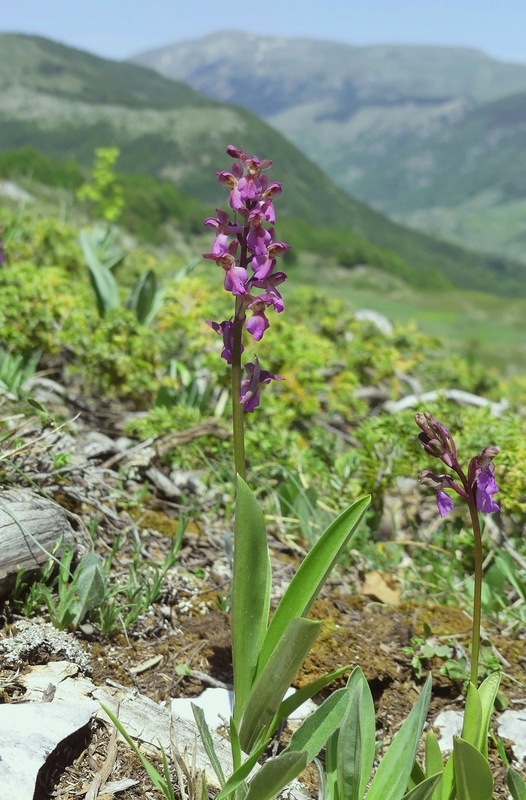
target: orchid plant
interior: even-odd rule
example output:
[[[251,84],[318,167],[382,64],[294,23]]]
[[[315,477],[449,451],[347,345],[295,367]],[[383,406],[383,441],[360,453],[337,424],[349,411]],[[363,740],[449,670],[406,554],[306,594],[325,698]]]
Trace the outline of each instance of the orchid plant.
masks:
[[[286,750],[255,769],[279,723],[303,703],[349,669],[346,665],[295,691],[291,696],[285,696],[319,633],[323,623],[306,618],[309,611],[344,548],[348,546],[371,498],[367,496],[348,507],[324,532],[304,560],[269,621],[272,575],[264,516],[246,481],[244,416],[259,407],[262,386],[283,379],[262,368],[257,356],[243,365],[244,333],[257,344],[271,326],[267,314],[284,312],[284,302],[278,288],[288,276],[275,268],[277,261],[290,247],[274,237],[275,211],[273,201],[281,192],[281,184],[269,181],[266,173],[273,165],[230,145],[226,152],[235,159],[231,170],[216,173],[220,184],[229,190],[230,212],[218,209],[217,216],[205,219],[205,225],[215,233],[210,252],[203,256],[224,270],[224,290],[234,297],[232,318],[207,324],[223,338],[221,355],[231,368],[232,409],[236,495],[231,615],[234,704],[229,726],[232,761],[231,775],[224,774],[201,708],[194,706],[194,715],[204,746],[221,787],[216,800],[233,797],[240,800],[271,800],[312,761],[341,723],[347,703],[346,688],[333,692],[294,734]],[[125,734],[140,756],[151,778],[168,799],[174,793],[165,767],[163,778],[142,756],[130,738]],[[123,727],[109,711],[109,716],[123,733]]]
[[[494,513],[501,510],[494,497],[499,491],[495,478],[494,460],[499,454],[498,448],[492,445],[485,447],[481,453],[471,458],[466,472],[458,461],[456,444],[448,428],[428,412],[416,414],[415,420],[421,431],[418,437],[426,452],[439,459],[450,471],[438,474],[430,470],[423,470],[418,477],[421,483],[435,490],[439,514],[444,517],[454,509],[453,501],[446,490],[451,490],[464,500],[468,507],[474,538],[474,589],[471,646],[471,672],[467,695],[461,736],[454,739],[453,753],[444,767],[439,747],[433,732],[427,733],[426,748],[426,769],[424,773],[416,764],[411,777],[417,785],[431,774],[442,772],[442,783],[431,796],[433,800],[491,800],[493,791],[493,776],[488,763],[488,733],[493,709],[500,682],[500,672],[491,673],[478,687],[483,569],[482,535],[478,513]],[[526,800],[526,784],[514,770],[508,769],[508,784],[514,800]]]
[[[251,781],[247,779],[281,720],[346,669],[342,668],[319,679],[284,699],[285,694],[320,631],[321,623],[305,617],[342,551],[348,544],[369,503],[368,497],[358,501],[340,515],[321,536],[296,573],[269,623],[271,576],[270,558],[263,514],[246,481],[244,434],[244,415],[258,408],[262,386],[283,379],[262,368],[257,356],[243,365],[244,332],[258,343],[270,327],[269,314],[284,312],[284,300],[278,288],[288,278],[284,272],[276,270],[277,261],[289,248],[288,244],[276,239],[274,199],[282,192],[281,184],[269,181],[267,172],[273,165],[230,145],[226,152],[235,159],[231,171],[217,172],[219,183],[228,189],[230,212],[218,209],[216,217],[207,218],[204,224],[216,234],[210,251],[204,257],[215,262],[224,272],[224,289],[233,296],[234,306],[231,319],[208,323],[222,338],[222,356],[231,367],[234,461],[237,483],[231,618],[234,685],[234,704],[230,727],[234,772],[228,780],[218,775],[223,787],[217,800],[240,790],[254,797],[273,797],[314,758],[341,720],[345,705],[344,689],[334,693],[298,731],[285,751],[265,764]],[[204,722],[196,710],[196,718],[206,742]]]

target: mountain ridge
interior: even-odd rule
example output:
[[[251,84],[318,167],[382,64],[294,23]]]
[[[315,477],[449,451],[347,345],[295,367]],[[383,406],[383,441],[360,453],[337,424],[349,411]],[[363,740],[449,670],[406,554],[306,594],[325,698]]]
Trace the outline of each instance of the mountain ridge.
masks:
[[[481,109],[520,94],[526,90],[526,65],[502,62],[472,48],[411,45],[388,45],[358,46],[314,40],[221,33],[148,51],[133,58],[134,63],[143,63],[173,77],[180,77],[209,96],[224,99],[235,95],[238,101],[259,112],[307,155],[316,161],[342,188],[401,223],[472,248],[480,247],[489,252],[526,260],[521,242],[516,243],[514,227],[526,207],[526,191],[521,196],[525,207],[496,200],[492,204],[474,191],[466,198],[459,171],[451,170],[450,189],[457,197],[458,226],[448,210],[456,204],[417,207],[419,195],[406,212],[403,208],[402,190],[408,180],[423,181],[430,176],[423,157],[437,161],[442,152],[442,140]],[[437,165],[438,183],[430,177],[428,194],[440,194],[440,186],[447,178],[448,159]],[[474,147],[484,149],[484,125],[474,132]],[[523,148],[520,141],[515,148],[515,159],[519,165]],[[497,144],[491,157],[498,163]]]
[[[104,59],[37,37],[0,35],[0,83],[3,87],[3,102],[0,108],[0,149],[29,145],[53,158],[73,157],[86,167],[91,164],[95,146],[117,146],[122,150],[118,168],[128,174],[142,172],[175,183],[178,189],[213,208],[225,200],[224,192],[214,179],[213,169],[229,168],[224,149],[231,142],[263,157],[271,156],[276,164],[276,177],[285,184],[279,207],[282,214],[298,218],[313,229],[321,226],[350,230],[395,254],[409,266],[417,279],[430,271],[464,285],[477,285],[489,291],[514,293],[524,274],[520,266],[504,259],[490,259],[402,228],[348,195],[276,131],[239,105],[225,105],[201,96],[189,88],[136,65]],[[154,97],[154,108],[145,104],[145,93]]]

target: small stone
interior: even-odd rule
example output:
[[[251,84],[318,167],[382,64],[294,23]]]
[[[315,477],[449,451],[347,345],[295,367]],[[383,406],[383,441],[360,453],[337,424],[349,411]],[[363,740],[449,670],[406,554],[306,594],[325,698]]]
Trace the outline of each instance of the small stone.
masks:
[[[512,748],[514,755],[518,762],[522,765],[526,759],[526,708],[516,710],[506,710],[498,717],[498,736],[513,741]]]
[[[454,710],[446,710],[439,713],[433,722],[433,726],[440,729],[440,737],[438,741],[439,746],[442,753],[448,753],[453,751],[453,737],[461,734],[463,723],[463,712]]]

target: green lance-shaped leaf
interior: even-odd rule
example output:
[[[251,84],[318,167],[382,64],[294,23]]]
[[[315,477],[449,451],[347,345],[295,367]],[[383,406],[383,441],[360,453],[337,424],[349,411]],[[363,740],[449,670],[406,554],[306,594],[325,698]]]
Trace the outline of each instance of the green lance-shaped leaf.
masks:
[[[91,231],[91,237],[100,261],[108,270],[113,271],[115,267],[122,263],[126,255],[126,251],[119,244],[119,237],[117,229],[104,224],[95,224]]]
[[[333,671],[306,685],[297,690],[291,695],[285,698],[280,705],[269,732],[271,734],[276,730],[281,720],[289,718],[297,708],[316,694],[320,692],[330,683],[340,677],[351,668],[346,666]]]
[[[517,772],[510,768],[507,770],[507,785],[514,800],[526,800],[526,784],[522,778]]]
[[[480,750],[480,742],[482,738],[482,709],[480,696],[475,685],[471,681],[468,686],[461,737],[472,745],[478,750]]]
[[[431,676],[430,674],[415,705],[399,730],[381,761],[366,796],[366,800],[400,800],[407,788],[413,765],[415,761],[419,743],[429,704],[431,692]]]
[[[239,727],[255,679],[259,655],[267,628],[270,603],[271,573],[270,559],[263,514],[255,497],[243,479],[238,475],[236,504],[231,623],[232,633],[232,651],[234,678],[234,719]]]
[[[425,773],[426,777],[429,777],[443,771],[444,767],[442,755],[437,739],[433,731],[429,731],[426,736],[425,749]]]
[[[488,676],[478,688],[478,693],[480,701],[481,713],[481,721],[480,736],[477,748],[486,759],[488,758],[488,734],[492,713],[493,713],[495,700],[500,686],[500,672],[494,672]]]
[[[414,787],[421,783],[426,779],[426,775],[424,771],[418,762],[419,761],[415,761],[413,765],[408,786],[409,790]]]
[[[437,800],[455,800],[456,795],[455,784],[455,775],[453,754],[451,754],[447,761],[442,774],[442,782]]]
[[[311,648],[320,630],[322,623],[301,618],[291,620],[263,670],[254,683],[244,711],[239,729],[241,748],[249,754],[254,743],[262,731],[269,729],[286,691],[289,687]]]
[[[454,741],[453,757],[457,800],[492,800],[493,790],[493,775],[486,759],[473,745],[461,738],[456,737]]]
[[[154,272],[150,269],[139,277],[131,292],[127,302],[127,306],[130,310],[134,311],[138,320],[141,324],[148,325],[154,318],[161,306],[164,293],[157,289],[157,280]]]
[[[341,723],[347,706],[347,689],[340,689],[333,693],[307,718],[293,735],[289,745],[281,755],[265,764],[261,771],[254,777],[249,786],[248,798],[268,800],[273,797],[291,780],[299,775],[303,768],[316,757],[327,741]],[[274,793],[270,794],[271,789]]]
[[[348,545],[357,526],[370,503],[370,496],[367,496],[346,509],[329,527],[322,535],[305,558],[283,596],[269,626],[262,648],[257,668],[259,675],[262,671],[291,619],[305,616],[318,595],[328,576],[335,565],[344,548]]]
[[[268,739],[255,749],[250,755],[234,772],[222,787],[215,800],[224,800],[224,798],[232,796],[234,792],[238,795],[243,787],[247,787],[246,781],[268,745]]]
[[[346,800],[362,800],[370,777],[375,755],[375,714],[373,698],[367,681],[361,669],[356,667],[347,683],[348,707],[337,737],[337,781],[339,797]]]
[[[312,714],[308,716],[293,734],[289,745],[284,752],[290,751],[307,752],[309,764],[317,756],[328,740],[340,726],[344,717],[348,700],[348,692],[345,687],[332,693]]]
[[[444,766],[443,757],[436,737],[433,731],[429,731],[426,736],[425,747],[425,775],[427,778],[444,772]],[[433,792],[432,800],[442,800],[444,781],[442,781]]]
[[[285,751],[275,758],[269,759],[250,782],[245,800],[272,800],[293,780],[301,773],[308,763],[307,752],[289,752]]]
[[[487,759],[488,755],[488,733],[495,700],[500,684],[500,673],[494,672],[485,679],[478,689],[470,682],[468,689],[461,739],[470,743]]]
[[[104,602],[106,591],[106,582],[100,557],[95,553],[87,553],[82,559],[75,572],[74,579],[74,583],[78,597],[78,609],[72,624],[77,627],[80,623],[88,610],[102,604]]]
[[[90,274],[90,280],[95,296],[98,312],[103,318],[107,312],[120,306],[120,301],[118,287],[114,277],[108,268],[102,264],[97,256],[93,238],[87,230],[82,230],[79,235],[79,239]]]

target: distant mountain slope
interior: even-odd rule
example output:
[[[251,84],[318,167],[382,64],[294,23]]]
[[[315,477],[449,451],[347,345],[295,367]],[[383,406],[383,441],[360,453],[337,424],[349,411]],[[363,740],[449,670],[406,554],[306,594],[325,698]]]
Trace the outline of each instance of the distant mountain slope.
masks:
[[[526,119],[526,92],[522,92],[476,108],[455,124],[435,134],[417,148],[412,147],[401,153],[396,164],[382,158],[359,187],[361,195],[378,208],[407,223],[479,247],[504,252],[509,256],[526,261]]]
[[[229,167],[225,146],[231,142],[274,160],[276,177],[283,182],[285,191],[279,201],[281,211],[314,227],[322,225],[352,230],[401,257],[417,276],[433,269],[457,284],[506,294],[520,291],[524,272],[520,265],[500,259],[487,258],[404,229],[343,192],[314,164],[272,128],[241,107],[219,103],[141,66],[109,61],[38,37],[4,35],[0,37],[0,84],[3,92],[0,107],[0,149],[30,145],[53,158],[72,156],[85,166],[91,163],[95,146],[117,145],[121,150],[119,169],[130,174],[141,172],[173,181],[180,190],[212,207],[225,202],[225,192],[214,179],[213,170]]]
[[[520,92],[526,91],[526,65],[502,63],[478,51],[466,48],[392,45],[359,47],[331,42],[248,35],[237,32],[224,32],[197,40],[179,43],[135,56],[134,61],[154,68],[164,75],[184,80],[208,95],[224,101],[236,101],[263,116],[325,170],[343,188],[401,222],[474,247],[510,255],[526,262],[519,222],[526,209],[526,192],[511,175],[514,163],[520,172],[524,152]],[[443,209],[458,208],[456,219]],[[491,197],[481,196],[481,184]],[[512,185],[515,197],[509,197]]]
[[[115,104],[132,108],[171,109],[176,103],[205,107],[216,106],[213,100],[190,88],[188,84],[159,78],[158,74],[137,66],[101,59],[84,52],[41,37],[0,33],[0,85],[2,92],[11,95],[13,89],[49,93],[61,98],[95,104]]]
[[[350,190],[354,181],[375,164],[378,158],[411,141],[416,142],[460,118],[475,105],[526,89],[526,65],[504,64],[474,49],[454,47],[391,45],[360,47],[334,42],[259,36],[232,31],[226,31],[196,40],[181,42],[137,55],[132,60],[155,69],[169,77],[185,81],[209,96],[228,102],[237,102],[268,120],[311,158],[318,161],[340,185]]]

